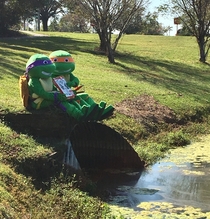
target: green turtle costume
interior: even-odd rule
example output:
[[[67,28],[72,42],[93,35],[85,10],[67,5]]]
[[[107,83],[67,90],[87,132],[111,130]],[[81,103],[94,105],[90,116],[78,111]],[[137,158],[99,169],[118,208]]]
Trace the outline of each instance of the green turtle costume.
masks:
[[[69,102],[64,94],[62,94],[56,90],[53,84],[52,74],[56,68],[48,56],[41,54],[33,54],[29,59],[26,64],[26,73],[28,73],[29,77],[28,85],[31,102],[30,104],[33,109],[40,109],[48,107],[52,105],[55,105],[60,108],[78,121],[83,121],[86,116],[88,109],[86,106],[78,108]]]
[[[70,88],[72,87],[76,88],[79,84],[79,79],[72,73],[75,69],[75,63],[70,53],[66,51],[62,50],[58,50],[53,52],[49,55],[50,60],[55,64],[56,68],[53,73],[52,77],[55,77],[62,76],[66,79],[67,84]],[[77,101],[74,101],[75,106],[79,105],[83,107],[86,106],[90,109],[90,111],[87,117],[87,120],[94,121],[102,120],[112,115],[114,110],[114,107],[110,105],[106,108],[106,102],[102,101],[98,104],[86,93],[77,93],[75,99]]]

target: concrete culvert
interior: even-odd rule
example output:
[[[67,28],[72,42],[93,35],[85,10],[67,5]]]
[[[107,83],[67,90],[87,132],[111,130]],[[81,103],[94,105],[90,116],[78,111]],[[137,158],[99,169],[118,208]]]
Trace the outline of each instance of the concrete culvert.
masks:
[[[42,110],[25,113],[3,113],[0,117],[4,122],[6,124],[14,130],[34,136],[35,138],[44,140],[53,147],[55,143],[48,142],[49,139],[54,138],[58,141],[60,140],[59,153],[63,152],[67,154],[69,148],[67,144],[62,144],[62,139],[66,139],[70,143],[74,153],[78,161],[79,165],[82,169],[95,168],[105,169],[110,168],[121,169],[130,168],[138,170],[144,168],[144,163],[130,144],[117,132],[111,128],[99,122],[91,122],[77,123],[66,115],[66,114],[53,111]],[[70,153],[69,155],[66,160],[70,160]]]
[[[79,163],[81,168],[98,168],[102,169],[113,168],[121,169],[123,168],[142,169],[144,166],[144,162],[140,158],[137,153],[129,143],[117,132],[111,128],[103,124],[95,122],[88,122],[86,123],[82,123],[75,126],[70,135],[70,140],[76,157]]]

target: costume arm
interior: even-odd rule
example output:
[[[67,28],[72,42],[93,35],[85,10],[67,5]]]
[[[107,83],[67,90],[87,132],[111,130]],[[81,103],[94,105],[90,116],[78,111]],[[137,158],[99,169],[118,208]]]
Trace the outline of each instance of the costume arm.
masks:
[[[38,78],[32,78],[34,79],[30,79],[29,84],[29,89],[32,95],[34,93],[40,97],[44,99],[54,101],[55,99],[55,93],[53,93],[45,91],[40,82]],[[65,95],[60,93],[59,92],[56,96],[57,99],[61,101],[65,101],[67,99]]]
[[[68,82],[67,83],[68,86],[71,87],[77,87],[79,84],[79,79],[71,73],[70,74],[70,81]]]

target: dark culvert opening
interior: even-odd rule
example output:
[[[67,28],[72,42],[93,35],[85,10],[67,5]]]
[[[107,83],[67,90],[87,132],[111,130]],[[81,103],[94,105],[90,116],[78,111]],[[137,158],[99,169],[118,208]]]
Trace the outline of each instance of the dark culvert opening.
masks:
[[[140,159],[138,155],[131,145],[117,132],[111,128],[103,124],[96,122],[88,122],[86,123],[82,123],[75,126],[70,135],[70,139],[74,152],[79,163],[81,168],[88,169],[96,168],[103,169],[111,168],[112,169],[120,169],[127,168],[136,169],[140,169],[144,167],[144,162]]]

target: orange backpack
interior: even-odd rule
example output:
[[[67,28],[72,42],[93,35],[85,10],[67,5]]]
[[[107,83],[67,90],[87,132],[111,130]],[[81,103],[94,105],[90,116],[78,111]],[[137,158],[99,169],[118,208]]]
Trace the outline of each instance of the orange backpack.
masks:
[[[28,85],[29,77],[27,73],[25,72],[24,74],[20,76],[19,81],[20,96],[22,100],[22,103],[25,108],[27,108],[29,103],[29,90]]]

